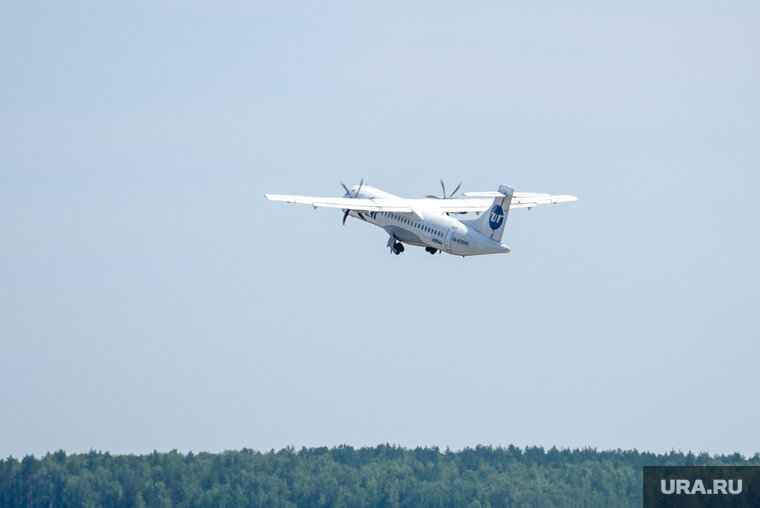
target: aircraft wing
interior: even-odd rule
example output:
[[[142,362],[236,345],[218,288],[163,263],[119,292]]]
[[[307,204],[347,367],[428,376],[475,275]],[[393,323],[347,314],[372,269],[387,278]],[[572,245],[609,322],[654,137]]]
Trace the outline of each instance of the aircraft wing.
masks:
[[[409,200],[420,202],[425,208],[434,208],[446,213],[453,213],[460,214],[474,212],[481,212],[489,209],[493,201],[492,199],[473,199],[451,198],[445,199],[431,199]]]
[[[413,206],[405,199],[383,199],[349,198],[321,197],[292,195],[265,194],[265,198],[275,201],[281,201],[293,203],[309,204],[316,208],[321,207],[336,208],[346,210],[367,211],[380,211],[402,213],[409,213],[413,212]]]
[[[573,201],[577,201],[577,197],[570,195],[551,195],[547,193],[539,193],[515,192],[511,202],[510,209],[523,208],[531,208],[535,206],[546,204],[553,204]],[[492,192],[465,192],[464,195],[470,197],[487,197],[491,198],[503,195],[498,192]],[[485,206],[478,211],[483,211],[490,208],[491,200],[473,199],[466,201],[481,202],[486,201]],[[448,201],[456,201],[454,200],[445,200]]]
[[[483,212],[491,207],[494,197],[504,196],[498,192],[471,192],[465,194],[469,198],[430,200],[432,199],[418,200],[407,200],[410,201],[423,201],[425,207],[435,207],[446,213],[456,213]],[[531,208],[535,206],[546,204],[554,204],[563,202],[576,201],[577,197],[569,195],[552,195],[544,193],[529,193],[515,192],[511,202],[510,209],[525,208]]]
[[[512,203],[510,208],[531,208],[535,206],[546,204],[555,204],[565,202],[577,201],[577,197],[570,195],[552,195],[544,193],[518,193],[516,192],[513,197]]]
[[[275,201],[281,201],[293,203],[310,204],[315,208],[324,207],[347,209],[366,212],[379,211],[401,213],[412,213],[421,218],[425,210],[435,209],[442,212],[457,213],[479,212],[489,209],[492,199],[447,199],[443,200],[398,198],[392,199],[346,198],[323,197],[288,195],[265,194],[266,198]]]
[[[379,198],[375,199],[361,198],[316,197],[312,196],[265,194],[266,199],[293,203],[310,204],[315,208],[324,207],[367,212],[378,211],[401,213],[412,213],[418,217],[422,217],[425,210],[438,210],[443,213],[450,213],[461,214],[475,212],[482,212],[489,209],[493,201],[493,197],[503,196],[498,192],[473,192],[465,194],[467,198],[431,199]],[[530,208],[544,204],[552,204],[577,200],[576,196],[566,195],[552,195],[544,193],[522,193],[514,192],[510,208]]]

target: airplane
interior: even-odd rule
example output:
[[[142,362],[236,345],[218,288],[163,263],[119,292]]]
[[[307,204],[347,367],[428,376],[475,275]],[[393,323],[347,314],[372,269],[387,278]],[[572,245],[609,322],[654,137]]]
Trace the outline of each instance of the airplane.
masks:
[[[532,207],[544,204],[553,204],[578,200],[575,196],[538,193],[515,192],[509,185],[500,185],[495,192],[463,192],[465,198],[453,198],[461,183],[447,196],[444,181],[440,179],[444,197],[428,195],[423,199],[411,199],[403,198],[364,184],[363,177],[360,184],[350,189],[341,181],[345,194],[341,197],[320,197],[292,195],[264,194],[269,200],[312,205],[316,209],[320,207],[337,208],[344,211],[343,226],[349,215],[384,229],[389,235],[387,246],[393,254],[398,255],[405,251],[404,244],[422,247],[430,254],[442,252],[462,257],[511,252],[510,247],[501,242],[510,209]],[[456,219],[450,214],[462,214],[478,213],[478,218],[466,219]]]

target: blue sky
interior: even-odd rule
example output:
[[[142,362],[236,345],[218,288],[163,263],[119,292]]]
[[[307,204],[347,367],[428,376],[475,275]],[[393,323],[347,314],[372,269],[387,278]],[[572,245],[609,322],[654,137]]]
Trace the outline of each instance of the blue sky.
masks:
[[[758,182],[760,131],[758,4],[746,2],[605,3],[375,3],[199,2],[5,2],[0,9],[0,356],[0,456],[96,449],[129,454],[176,448],[185,451],[394,443],[407,446],[528,445],[754,453],[760,450],[758,388]],[[523,191],[577,194],[579,202],[511,212],[505,237],[512,254],[465,259],[410,249],[399,257],[388,255],[385,232],[352,219],[342,228],[340,212],[265,201],[263,192],[341,195],[340,181],[366,183],[409,198],[437,192],[439,177],[466,190],[495,190],[502,182]]]

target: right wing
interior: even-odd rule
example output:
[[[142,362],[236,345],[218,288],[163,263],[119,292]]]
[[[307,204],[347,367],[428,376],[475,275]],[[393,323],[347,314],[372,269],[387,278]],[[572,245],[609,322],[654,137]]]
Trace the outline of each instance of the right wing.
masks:
[[[510,207],[510,209],[523,208],[531,208],[535,206],[546,204],[553,204],[565,202],[577,201],[577,197],[570,195],[551,195],[547,193],[514,192]],[[497,192],[465,192],[463,195],[475,197],[497,197],[503,194]]]

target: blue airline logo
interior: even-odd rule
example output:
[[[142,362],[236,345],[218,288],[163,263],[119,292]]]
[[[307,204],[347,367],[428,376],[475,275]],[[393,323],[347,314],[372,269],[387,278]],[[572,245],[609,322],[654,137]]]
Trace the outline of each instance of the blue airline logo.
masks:
[[[494,205],[490,211],[489,224],[492,230],[497,230],[501,225],[503,221],[504,217],[503,209],[498,205]]]

